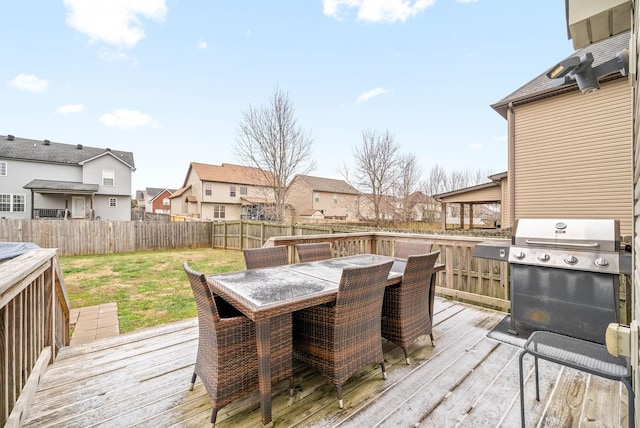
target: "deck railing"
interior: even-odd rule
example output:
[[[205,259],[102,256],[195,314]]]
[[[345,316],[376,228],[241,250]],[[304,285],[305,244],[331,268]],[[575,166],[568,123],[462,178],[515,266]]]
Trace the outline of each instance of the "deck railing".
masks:
[[[439,262],[445,264],[445,270],[437,274],[437,294],[459,300],[507,311],[510,307],[509,298],[509,268],[507,262],[476,258],[472,255],[475,244],[489,240],[494,240],[508,244],[511,240],[499,238],[415,234],[401,233],[372,232],[368,233],[347,233],[276,237],[269,238],[265,246],[278,245],[285,245],[289,247],[290,262],[295,262],[294,245],[298,243],[319,242],[331,242],[335,257],[366,253],[386,255],[392,255],[395,240],[426,241],[432,243],[434,251],[440,250]]]
[[[52,363],[60,348],[69,344],[69,302],[55,249],[33,249],[12,259],[0,263],[0,379],[0,426],[11,427],[19,427],[25,410],[29,405],[35,391],[39,378],[44,372],[48,364]]]

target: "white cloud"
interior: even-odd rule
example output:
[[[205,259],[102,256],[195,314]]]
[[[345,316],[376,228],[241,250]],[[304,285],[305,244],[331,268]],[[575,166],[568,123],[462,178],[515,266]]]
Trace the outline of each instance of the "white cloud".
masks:
[[[148,115],[137,110],[118,109],[113,112],[105,114],[100,117],[100,120],[105,126],[110,127],[124,129],[132,129],[144,126],[159,127],[158,122],[154,120]]]
[[[202,42],[198,42],[197,47],[202,50],[202,49],[206,49],[208,47],[208,43],[204,41],[200,41]]]
[[[84,105],[80,104],[67,104],[69,105],[64,105],[59,107],[55,112],[59,114],[65,114],[76,113],[81,111],[84,110]]]
[[[357,9],[357,17],[359,21],[392,23],[398,21],[403,21],[420,13],[429,7],[435,4],[436,0],[323,0],[323,13],[339,20],[343,19],[342,12],[346,9]]]
[[[34,75],[26,74],[19,74],[13,79],[7,82],[8,85],[14,87],[18,89],[25,90],[30,92],[37,93],[43,92],[48,88],[48,83],[46,79],[42,79]]]
[[[507,141],[507,135],[505,134],[500,136],[494,137],[492,139],[493,141],[504,142],[502,141]]]
[[[473,150],[475,150],[477,151],[482,149],[483,145],[480,143],[473,143],[468,146]]]
[[[480,0],[455,0],[459,3],[472,3],[477,2]]]
[[[362,94],[358,96],[356,100],[356,104],[360,104],[365,102],[369,100],[374,97],[384,94],[389,93],[390,91],[383,88],[378,87],[378,88],[373,89]]]
[[[112,45],[131,48],[139,41],[146,36],[139,17],[143,17],[160,22],[164,20],[168,9],[164,0],[63,0],[67,10],[67,24],[72,28],[87,35],[91,44],[100,41]]]
[[[99,58],[107,62],[111,62],[124,61],[131,60],[131,57],[127,54],[121,51],[115,51],[106,49],[102,49],[99,55]]]

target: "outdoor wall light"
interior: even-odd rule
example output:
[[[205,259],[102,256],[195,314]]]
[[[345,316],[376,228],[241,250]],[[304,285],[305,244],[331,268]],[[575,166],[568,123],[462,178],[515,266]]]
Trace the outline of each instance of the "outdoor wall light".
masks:
[[[625,77],[628,72],[628,52],[625,48],[624,50],[616,54],[615,57],[595,67],[592,67],[593,60],[593,56],[590,52],[580,56],[570,57],[553,66],[550,70],[545,73],[547,77],[554,80],[554,86],[559,86],[576,82],[581,92],[586,94],[591,93],[599,89],[599,84],[598,79],[612,72],[619,71]]]

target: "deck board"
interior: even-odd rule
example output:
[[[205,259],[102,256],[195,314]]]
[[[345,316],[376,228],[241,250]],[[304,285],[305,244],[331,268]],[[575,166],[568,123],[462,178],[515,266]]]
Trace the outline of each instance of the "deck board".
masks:
[[[436,298],[434,329],[436,346],[432,347],[428,336],[423,336],[409,348],[411,364],[407,366],[401,349],[386,341],[384,348],[388,378],[383,381],[378,364],[359,369],[344,385],[345,409],[339,409],[334,385],[302,363],[294,361],[295,394],[289,397],[286,380],[274,386],[272,399],[274,426],[327,427],[377,426],[472,427],[520,426],[520,408],[518,378],[518,362],[519,348],[487,337],[486,333],[502,319],[502,313]],[[44,375],[24,423],[24,427],[108,427],[208,427],[211,405],[203,385],[198,380],[193,391],[188,391],[197,347],[197,320],[192,319],[122,335],[87,344],[62,349],[55,362]],[[525,399],[527,426],[599,426],[608,427],[627,426],[627,391],[620,384],[540,360],[540,380],[541,402],[536,402],[532,358],[526,357],[525,362]],[[217,426],[261,427],[259,396],[257,390],[219,410]]]

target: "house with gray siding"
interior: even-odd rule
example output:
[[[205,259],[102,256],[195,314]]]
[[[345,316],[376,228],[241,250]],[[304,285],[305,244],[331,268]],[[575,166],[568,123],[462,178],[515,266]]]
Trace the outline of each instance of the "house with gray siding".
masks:
[[[132,174],[135,170],[134,160],[132,152],[59,143],[48,140],[35,140],[16,137],[12,135],[0,136],[0,217],[15,219],[38,219],[42,218],[77,219],[131,220],[131,182]]]

